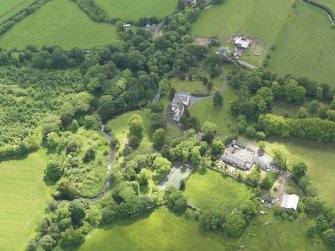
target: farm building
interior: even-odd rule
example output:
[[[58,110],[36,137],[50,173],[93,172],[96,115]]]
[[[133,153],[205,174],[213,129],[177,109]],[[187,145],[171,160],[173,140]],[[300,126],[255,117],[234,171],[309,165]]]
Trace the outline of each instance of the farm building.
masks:
[[[235,45],[237,48],[248,49],[251,43],[251,40],[247,39],[243,37],[236,37],[234,40]]]
[[[147,24],[145,27],[146,30],[150,31],[154,31],[156,28],[156,24],[151,24],[153,25]]]
[[[188,95],[180,94],[175,94],[175,96],[173,100],[171,105],[171,109],[174,115],[173,117],[173,121],[178,123],[185,110],[185,106],[188,106],[190,101],[190,97]]]
[[[281,206],[283,208],[288,209],[292,209],[297,210],[297,208],[299,200],[299,196],[295,195],[296,194],[288,195],[290,194],[285,194],[282,199]]]
[[[254,164],[259,165],[262,170],[266,171],[272,168],[273,159],[270,156],[265,153],[258,154],[255,150],[248,148],[243,142],[234,140],[231,145],[230,147],[226,148],[226,149],[222,157],[222,160],[227,163],[243,170],[250,170]]]
[[[275,199],[272,197],[268,195],[263,195],[261,200],[262,204],[263,202],[265,206],[269,207],[273,207],[275,203]]]
[[[229,52],[228,48],[224,47],[220,47],[217,52],[217,54],[222,56],[226,56]]]
[[[244,170],[249,170],[253,166],[254,162],[255,153],[252,151],[248,149],[242,148],[236,145],[231,145],[224,153],[222,159],[223,161],[228,163],[234,166]]]

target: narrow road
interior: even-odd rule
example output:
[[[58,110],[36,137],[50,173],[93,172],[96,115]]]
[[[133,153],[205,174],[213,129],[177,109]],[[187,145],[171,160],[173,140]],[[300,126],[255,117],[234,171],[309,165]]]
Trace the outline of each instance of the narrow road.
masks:
[[[241,65],[246,67],[250,69],[256,69],[257,67],[253,65],[243,61],[239,60],[238,59],[238,63],[241,64]]]

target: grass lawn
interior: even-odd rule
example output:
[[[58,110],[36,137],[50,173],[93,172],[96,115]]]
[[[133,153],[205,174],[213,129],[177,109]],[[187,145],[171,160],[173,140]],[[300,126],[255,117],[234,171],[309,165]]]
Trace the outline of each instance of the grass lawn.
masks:
[[[152,251],[157,250],[197,250],[201,251],[206,250],[240,250],[240,246],[245,245],[246,249],[251,251],[268,250],[274,251],[293,250],[301,251],[328,250],[319,239],[306,238],[306,232],[311,222],[311,220],[302,215],[296,220],[292,222],[274,217],[271,212],[267,215],[258,217],[247,229],[240,239],[231,239],[224,237],[220,234],[202,231],[197,222],[187,220],[183,217],[178,217],[168,211],[165,207],[162,207],[145,217],[131,220],[126,220],[95,231],[87,237],[86,242],[76,250],[90,251],[88,250],[122,251],[135,250],[133,251],[144,250]]]
[[[168,211],[165,207],[162,207],[143,218],[122,221],[99,230],[89,236],[83,245],[79,250],[101,250],[110,251],[115,250],[119,251],[138,250],[176,250],[180,251],[185,250],[224,250],[224,241],[217,235],[199,230],[199,225],[195,222],[189,221],[182,217],[178,217]]]
[[[118,17],[125,20],[136,20],[141,17],[148,16],[157,16],[158,18],[162,18],[170,14],[176,9],[178,0],[166,0],[162,1],[154,0],[96,0],[96,2],[109,16],[113,18]]]
[[[108,24],[99,24],[91,21],[87,15],[82,12],[76,4],[68,0],[53,0],[43,6],[31,15],[27,17],[17,24],[7,32],[0,37],[0,48],[10,49],[15,47],[22,48],[28,45],[33,45],[40,47],[47,45],[49,46],[58,45],[66,49],[74,47],[87,48],[94,46],[102,46],[114,41],[118,38],[115,26]]]
[[[335,176],[335,170],[334,166],[335,160],[335,144],[319,144],[314,142],[295,139],[288,140],[281,140],[271,141],[267,146],[266,151],[271,152],[271,148],[275,146],[280,146],[284,147],[288,154],[288,162],[293,161],[299,159],[304,161],[308,166],[308,171],[307,175],[311,180],[314,186],[318,189],[320,197],[324,199],[331,205],[335,208],[335,199],[334,194],[335,188],[335,184],[334,180]]]
[[[191,81],[187,80],[181,80],[177,78],[173,78],[170,83],[171,85],[171,87],[175,88],[177,92],[180,91],[186,91],[191,93],[197,91],[207,92],[208,89],[207,89],[206,85],[203,84],[202,81],[196,80]],[[213,84],[213,88],[211,92],[212,93],[220,89],[223,83],[223,77],[219,77],[219,78],[212,80],[208,80],[211,81]]]
[[[0,210],[0,224],[1,228],[0,235],[0,250],[24,250],[28,242],[35,234],[35,230],[43,216],[47,205],[46,202],[49,197],[50,191],[43,181],[44,171],[47,162],[45,154],[42,150],[31,154],[23,159],[4,161],[0,162],[0,199],[1,203]]]
[[[209,121],[217,125],[217,130],[218,134],[223,135],[227,135],[231,133],[234,128],[235,123],[230,113],[230,106],[229,102],[236,96],[233,89],[229,87],[226,87],[223,93],[224,102],[223,107],[219,109],[215,109],[213,106],[213,98],[208,98],[200,101],[191,106],[190,111],[191,114],[194,115],[200,119],[201,125],[206,121]]]
[[[324,245],[320,239],[307,238],[306,233],[312,221],[303,214],[300,214],[298,218],[292,222],[287,220],[283,220],[279,217],[273,216],[271,210],[264,209],[269,212],[267,215],[259,215],[248,227],[246,231],[238,241],[239,245],[246,245],[246,250],[253,251],[265,250],[278,251],[290,250],[301,251],[328,250]],[[232,250],[238,250],[237,248]]]
[[[223,4],[211,8],[204,13],[192,27],[193,33],[199,36],[204,36],[208,37],[217,36],[222,43],[225,39],[230,38],[237,34],[243,34],[251,38],[255,41],[250,50],[250,55],[243,55],[241,59],[257,66],[261,66],[266,56],[270,54],[269,64],[267,68],[280,74],[285,74],[290,73],[295,76],[300,77],[305,76],[317,81],[326,82],[334,86],[335,72],[332,67],[335,63],[335,53],[332,47],[335,40],[335,29],[331,27],[328,17],[320,10],[301,1],[287,0],[225,0]],[[269,50],[273,45],[276,47],[274,51]],[[335,1],[328,0],[330,3]]]
[[[240,183],[233,179],[228,177],[223,177],[222,175],[211,170],[207,170],[206,174],[202,174],[198,171],[192,174],[189,178],[186,183],[186,188],[184,192],[185,195],[188,199],[189,203],[193,205],[202,209],[208,209],[213,208],[224,211],[228,213],[238,206],[241,202],[248,199],[251,194],[249,189],[244,183]]]
[[[2,22],[14,15],[35,1],[33,0],[4,0],[0,1],[0,22]]]

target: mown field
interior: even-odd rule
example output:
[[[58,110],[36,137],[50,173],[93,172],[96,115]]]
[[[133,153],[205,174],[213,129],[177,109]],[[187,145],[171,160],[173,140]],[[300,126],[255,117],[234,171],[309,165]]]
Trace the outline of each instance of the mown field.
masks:
[[[94,46],[102,46],[118,39],[118,35],[115,27],[109,24],[99,24],[91,21],[87,15],[82,12],[76,4],[68,0],[53,0],[42,7],[34,13],[24,19],[3,35],[0,38],[0,48],[10,49],[15,47],[19,48],[23,48],[29,45],[33,45],[40,47],[47,45],[58,45],[66,49],[74,47],[87,48]]]
[[[216,36],[223,42],[227,39],[239,34],[243,34],[252,38],[255,42],[250,51],[250,55],[243,55],[241,59],[257,66],[261,66],[269,53],[270,56],[268,69],[281,74],[285,74],[290,73],[296,76],[306,76],[314,80],[335,85],[335,73],[332,68],[335,63],[335,53],[332,49],[332,44],[335,38],[335,29],[330,26],[330,22],[325,13],[300,1],[290,0],[275,0],[271,1],[263,0],[226,0],[223,4],[211,8],[205,12],[193,26],[193,31],[196,35],[209,37]],[[271,46],[275,46],[275,51],[271,50]]]
[[[234,90],[228,86],[224,91],[223,94],[224,103],[222,108],[215,109],[213,105],[213,98],[211,97],[205,99],[198,102],[191,106],[190,111],[191,114],[194,115],[200,119],[201,125],[206,121],[209,121],[217,125],[217,130],[218,134],[223,135],[228,135],[233,131],[235,122],[230,114],[230,102],[235,96]]]
[[[251,194],[249,188],[245,184],[237,182],[233,179],[228,177],[224,177],[218,173],[211,170],[209,170],[205,173],[201,173],[198,171],[192,174],[187,181],[186,186],[184,193],[188,200],[191,204],[204,210],[207,209],[213,208],[224,211],[228,213],[238,206],[241,202],[247,200]]]
[[[166,0],[162,1],[152,0],[96,0],[97,4],[111,17],[118,17],[125,20],[136,20],[140,18],[146,16],[156,16],[160,18],[164,17],[170,14],[176,9],[178,0]]]
[[[335,144],[320,144],[313,142],[294,139],[289,140],[277,140],[271,141],[267,147],[268,150],[276,146],[280,146],[283,147],[288,155],[288,159],[289,163],[297,159],[302,160],[308,165],[308,171],[307,176],[311,179],[312,183],[318,190],[320,197],[324,199],[334,207],[335,207],[335,198],[334,194],[335,188],[335,182],[333,182],[335,178],[335,170],[334,166],[335,160]]]
[[[0,224],[1,228],[0,235],[0,250],[6,251],[17,250],[24,250],[28,242],[34,235],[37,227],[44,214],[44,211],[47,206],[46,202],[49,196],[49,190],[43,181],[44,171],[46,164],[46,157],[44,152],[40,151],[31,154],[27,157],[22,159],[5,161],[0,162],[0,199],[1,203],[0,210]]]
[[[164,206],[146,216],[138,219],[123,221],[98,230],[89,235],[84,244],[76,250],[91,251],[89,250],[122,251],[135,250],[133,251],[146,250],[150,251],[157,250],[176,250],[180,251],[187,250],[239,250],[241,246],[245,246],[246,250],[254,251],[265,250],[277,251],[290,250],[308,251],[321,250],[328,250],[323,244],[321,239],[306,238],[306,232],[311,222],[306,216],[302,215],[296,220],[292,222],[273,216],[271,212],[265,216],[259,216],[247,229],[240,239],[230,239],[218,233],[207,232],[201,229],[198,223],[175,215],[169,212]]]
[[[180,251],[185,250],[224,250],[224,243],[222,239],[213,234],[200,231],[197,222],[189,221],[182,217],[178,217],[168,211],[165,207],[162,207],[143,218],[131,220],[122,221],[97,231],[90,236],[79,250],[87,251],[96,250],[101,250],[110,251],[115,250],[119,251],[138,250],[176,250]]]
[[[0,22],[2,22],[14,15],[24,8],[26,7],[33,2],[35,1],[33,0],[1,0],[0,3]]]

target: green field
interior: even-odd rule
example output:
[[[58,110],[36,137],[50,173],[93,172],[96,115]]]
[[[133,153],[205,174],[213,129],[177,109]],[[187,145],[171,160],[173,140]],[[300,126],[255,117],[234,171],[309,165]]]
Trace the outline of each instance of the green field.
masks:
[[[15,47],[19,48],[23,48],[28,45],[33,45],[40,47],[46,45],[50,46],[54,45],[58,45],[66,49],[74,47],[87,48],[94,46],[102,46],[116,40],[118,37],[115,27],[109,24],[99,24],[91,21],[87,15],[82,12],[76,4],[68,0],[53,0],[40,8],[33,14],[25,18],[3,35],[0,38],[0,48],[10,49]]]
[[[316,1],[326,6],[332,10],[334,13],[335,11],[335,1],[333,0],[318,0]]]
[[[191,81],[187,80],[181,80],[177,78],[175,78],[170,81],[171,87],[175,88],[177,92],[180,91],[186,91],[191,93],[194,92],[198,91],[202,92],[206,92],[208,91],[207,86],[202,83],[202,81],[196,80]],[[211,81],[213,83],[213,87],[211,91],[212,93],[220,89],[223,83],[223,77],[219,77],[219,78],[212,80],[208,80]]]
[[[123,251],[133,250],[135,251],[176,250],[180,251],[187,250],[197,250],[201,251],[206,250],[240,250],[240,246],[245,245],[246,249],[252,251],[267,250],[276,251],[291,250],[304,251],[327,250],[320,239],[310,239],[305,236],[311,220],[302,215],[296,220],[292,222],[273,216],[271,212],[265,216],[259,216],[247,229],[240,239],[229,239],[217,233],[206,232],[202,230],[197,222],[187,220],[183,217],[178,217],[168,211],[164,206],[149,215],[138,219],[121,221],[108,227],[97,230],[87,237],[86,241],[78,250],[88,251],[95,250],[114,251],[112,250]]]
[[[230,87],[226,87],[223,93],[224,102],[223,107],[219,109],[215,109],[213,105],[213,98],[207,98],[198,102],[191,106],[190,111],[191,114],[194,115],[200,119],[201,125],[206,121],[209,121],[217,125],[217,133],[223,135],[227,135],[231,133],[234,128],[234,122],[232,117],[230,114],[230,102],[235,96],[234,90]]]
[[[1,228],[0,235],[0,250],[8,251],[15,250],[24,250],[29,240],[34,236],[36,227],[43,216],[45,208],[47,207],[46,202],[49,196],[49,190],[43,180],[44,173],[43,172],[46,165],[46,157],[44,153],[40,151],[29,155],[28,157],[17,160],[2,161],[0,164],[0,199],[1,203],[0,210],[0,224]]]
[[[87,251],[96,250],[112,251],[113,250],[121,251],[136,250],[146,250],[150,251],[157,250],[197,250],[201,251],[206,250],[224,250],[224,241],[217,235],[203,232],[199,230],[199,225],[195,222],[186,220],[182,217],[178,217],[168,211],[164,206],[145,217],[139,219],[122,221],[105,228],[101,229],[97,231],[90,236],[79,250]]]
[[[26,7],[33,2],[35,1],[33,0],[1,0],[0,3],[0,22],[2,22],[14,15],[24,8]]]
[[[311,179],[312,183],[318,190],[320,196],[333,206],[335,207],[335,199],[334,195],[335,187],[335,182],[332,181],[335,179],[335,170],[334,166],[335,160],[335,144],[318,144],[314,142],[305,141],[296,139],[292,139],[290,140],[273,141],[267,147],[268,150],[275,146],[282,145],[289,155],[288,160],[289,162],[293,160],[299,159],[304,161],[308,166],[308,171],[307,176]]]
[[[333,49],[333,41],[335,41],[335,29],[330,26],[330,22],[327,16],[321,11],[309,5],[301,3],[297,3],[297,6],[294,10],[294,14],[288,19],[284,29],[282,31],[276,42],[277,49],[271,55],[271,59],[269,63],[269,69],[282,74],[289,73],[298,76],[306,76],[314,80],[326,82],[335,87],[335,72],[332,67],[335,63],[335,53]]]
[[[113,18],[117,17],[126,20],[136,20],[141,17],[148,16],[157,16],[158,18],[162,18],[172,13],[176,9],[178,0],[165,0],[161,1],[155,0],[96,0],[97,4],[111,17]]]
[[[328,82],[334,86],[335,73],[332,68],[335,63],[335,55],[332,47],[335,40],[335,29],[331,27],[328,17],[321,11],[300,1],[290,0],[227,0],[222,4],[211,8],[204,13],[193,26],[193,31],[196,35],[209,37],[216,36],[223,42],[226,39],[238,34],[243,34],[253,39],[254,42],[250,50],[250,55],[243,55],[241,59],[257,66],[261,66],[266,56],[270,53],[269,65],[269,69],[281,74],[285,74],[290,73],[298,77],[305,76],[317,81]],[[269,50],[272,46],[276,46],[274,51]]]
[[[216,208],[214,209],[222,210],[228,213],[238,206],[242,202],[248,199],[251,194],[249,189],[244,183],[240,183],[233,179],[228,177],[223,177],[222,175],[211,170],[209,170],[204,174],[197,172],[193,173],[187,181],[186,188],[184,193],[188,200],[191,204],[204,210],[205,209]]]

